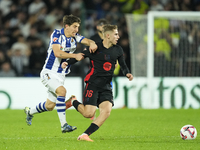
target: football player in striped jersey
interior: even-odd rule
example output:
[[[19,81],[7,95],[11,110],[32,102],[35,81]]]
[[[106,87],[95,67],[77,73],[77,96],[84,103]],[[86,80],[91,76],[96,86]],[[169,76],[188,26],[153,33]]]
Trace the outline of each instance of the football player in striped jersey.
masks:
[[[50,37],[49,47],[48,47],[46,60],[40,75],[41,80],[44,85],[48,90],[47,100],[38,104],[36,107],[25,107],[24,112],[25,110],[26,116],[26,121],[27,125],[31,125],[33,116],[35,114],[53,110],[56,105],[58,115],[61,125],[61,129],[62,133],[71,132],[77,128],[68,124],[66,120],[65,109],[66,109],[65,102],[66,90],[64,86],[65,75],[70,74],[70,65],[63,69],[61,66],[62,63],[70,58],[74,58],[78,61],[82,60],[84,53],[73,54],[76,49],[77,43],[81,43],[89,47],[90,53],[96,52],[97,46],[94,41],[86,38],[78,33],[81,22],[80,18],[72,15],[67,15],[63,17],[63,28],[54,30]]]

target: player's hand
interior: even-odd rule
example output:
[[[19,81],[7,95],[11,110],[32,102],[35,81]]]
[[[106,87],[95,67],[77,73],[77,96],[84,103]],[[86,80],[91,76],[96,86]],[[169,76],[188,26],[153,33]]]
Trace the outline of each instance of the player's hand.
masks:
[[[65,69],[68,65],[68,63],[67,62],[63,62],[61,65],[62,69]]]
[[[77,56],[74,58],[78,61],[82,60],[83,59],[85,58],[83,56],[85,55],[83,53],[79,53],[75,55]]]
[[[94,43],[92,43],[89,48],[90,53],[94,53],[97,49],[98,48],[96,44]]]
[[[133,75],[129,73],[127,73],[126,76],[129,80],[130,82],[133,78]]]
[[[117,68],[119,64],[117,62],[115,65],[115,68]]]

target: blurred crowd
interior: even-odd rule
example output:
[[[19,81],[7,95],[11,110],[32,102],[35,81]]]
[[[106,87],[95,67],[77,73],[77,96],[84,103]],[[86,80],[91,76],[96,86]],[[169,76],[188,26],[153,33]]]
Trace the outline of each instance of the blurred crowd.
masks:
[[[72,14],[81,18],[82,21],[79,33],[88,38],[89,38],[96,33],[96,26],[98,19],[105,18],[109,23],[118,25],[120,38],[119,43],[124,50],[127,65],[130,69],[130,50],[128,32],[125,16],[125,13],[140,14],[147,14],[148,11],[200,11],[200,0],[90,0],[92,1],[82,0],[0,0],[0,77],[6,76],[7,77],[37,77],[42,69],[46,56],[50,35],[54,29],[62,28],[62,19],[64,15]],[[182,28],[181,37],[187,36],[193,37],[193,40],[186,38],[180,41],[184,43],[187,42],[194,45],[199,43],[195,38],[200,36],[200,32],[198,30],[198,24],[192,24]],[[72,66],[72,71],[71,75],[76,76],[83,75],[87,72],[87,68],[83,70],[82,66],[89,63],[85,60],[84,63],[78,63]],[[83,48],[78,45],[77,51],[80,52]],[[190,32],[186,29],[189,27],[194,29]],[[172,46],[172,38],[168,38],[169,42]],[[167,37],[167,33],[163,32],[162,34]],[[176,28],[169,28],[169,30],[176,30]],[[120,71],[117,75],[122,75]],[[188,49],[185,46],[186,52]]]

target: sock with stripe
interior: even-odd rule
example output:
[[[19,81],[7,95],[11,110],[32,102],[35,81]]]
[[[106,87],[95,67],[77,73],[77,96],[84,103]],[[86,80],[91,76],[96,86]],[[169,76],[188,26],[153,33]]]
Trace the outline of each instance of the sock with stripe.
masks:
[[[88,128],[84,133],[89,135],[88,136],[92,134],[94,132],[100,128],[96,125],[97,124],[92,123],[91,124]]]
[[[46,102],[47,101],[43,102],[42,102],[37,105],[36,106],[36,107],[31,108],[30,111],[30,115],[31,115],[44,112],[47,111],[48,111],[45,106]]]
[[[73,99],[72,104],[77,111],[78,111],[78,105],[82,103],[78,102],[80,101],[74,100]]]
[[[57,111],[58,115],[61,125],[62,127],[66,122],[67,124],[66,120],[65,109],[66,111],[65,99],[66,98],[62,96],[58,96],[56,102]]]

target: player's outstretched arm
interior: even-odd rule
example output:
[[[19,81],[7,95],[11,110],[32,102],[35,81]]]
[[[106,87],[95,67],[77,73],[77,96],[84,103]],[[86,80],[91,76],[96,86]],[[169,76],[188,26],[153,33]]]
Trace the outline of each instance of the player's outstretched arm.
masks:
[[[92,40],[85,38],[80,42],[83,44],[90,47],[89,48],[90,53],[94,53],[97,49],[98,48],[95,42]]]
[[[84,59],[84,54],[82,53],[78,53],[75,55],[75,59],[78,61],[82,61],[80,60]]]
[[[82,53],[74,54],[70,53],[67,53],[61,50],[60,49],[60,44],[53,44],[52,46],[55,57],[61,58],[64,59],[70,58],[74,58],[78,61],[82,60],[83,59],[83,55],[85,54]]]
[[[130,73],[127,73],[126,76],[129,80],[130,81],[132,81],[133,77],[134,76]]]
[[[70,58],[72,59],[67,60],[67,62],[63,62],[61,65],[61,66],[64,70],[68,65],[71,65],[77,62],[78,62],[78,60],[74,58]],[[81,54],[80,56],[80,60],[84,59],[84,58]],[[80,54],[79,52],[78,54]]]

